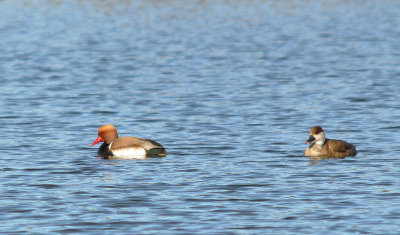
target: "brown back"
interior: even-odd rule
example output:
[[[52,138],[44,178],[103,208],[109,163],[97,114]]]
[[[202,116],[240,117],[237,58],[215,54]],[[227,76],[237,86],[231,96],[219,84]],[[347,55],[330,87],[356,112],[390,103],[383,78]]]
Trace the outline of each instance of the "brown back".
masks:
[[[136,137],[121,137],[116,139],[115,139],[112,144],[111,149],[113,150],[117,149],[126,148],[134,146],[140,146],[144,148],[147,151],[151,149],[158,148],[163,148],[163,146],[157,142],[152,140],[144,139]]]
[[[355,146],[345,141],[339,140],[327,139],[323,147],[323,149],[326,149],[327,155],[333,157],[344,157],[349,156],[356,155],[357,152]]]

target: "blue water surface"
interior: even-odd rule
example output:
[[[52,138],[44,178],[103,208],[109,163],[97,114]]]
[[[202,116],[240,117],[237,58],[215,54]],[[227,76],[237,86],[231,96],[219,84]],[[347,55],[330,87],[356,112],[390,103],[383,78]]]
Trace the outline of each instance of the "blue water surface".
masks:
[[[63,234],[394,234],[398,234],[400,227],[400,133],[400,16],[400,1],[272,1],[266,0],[240,1],[124,1],[2,0],[0,4],[0,123],[1,130],[0,159],[0,233]],[[97,138],[97,128],[108,123],[117,126],[120,136],[135,136],[157,140],[168,149],[168,157],[140,160],[106,160],[95,157],[97,149],[88,147]],[[328,137],[346,140],[356,145],[360,153],[354,158],[314,160],[304,156],[309,130],[314,125],[322,125]]]

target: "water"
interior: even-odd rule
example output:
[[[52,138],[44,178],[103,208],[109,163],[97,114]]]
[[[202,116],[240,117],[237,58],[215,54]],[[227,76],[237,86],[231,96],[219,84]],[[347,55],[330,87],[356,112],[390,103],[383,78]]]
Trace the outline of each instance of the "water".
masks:
[[[399,16],[400,4],[396,1],[267,1],[89,1],[85,2],[33,0],[19,1],[0,1],[0,120],[2,137],[0,165],[0,191],[1,231],[5,233],[126,234],[347,234],[397,234],[400,228],[400,166],[399,159],[400,77]],[[115,124],[120,134],[155,139],[169,149],[168,157],[140,160],[105,160],[96,158],[96,148],[88,147],[96,139],[98,127],[107,123]],[[358,156],[339,159],[311,160],[303,155],[309,130],[314,125],[323,125],[328,137],[348,140],[360,150]]]

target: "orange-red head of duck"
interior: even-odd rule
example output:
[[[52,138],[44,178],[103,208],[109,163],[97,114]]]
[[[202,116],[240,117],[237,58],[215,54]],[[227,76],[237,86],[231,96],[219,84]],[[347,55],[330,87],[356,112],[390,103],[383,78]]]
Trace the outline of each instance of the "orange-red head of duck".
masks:
[[[91,147],[95,145],[100,142],[105,142],[103,143],[110,144],[114,139],[118,138],[118,136],[117,129],[112,125],[109,124],[101,126],[98,131],[98,135],[97,139],[89,146]]]

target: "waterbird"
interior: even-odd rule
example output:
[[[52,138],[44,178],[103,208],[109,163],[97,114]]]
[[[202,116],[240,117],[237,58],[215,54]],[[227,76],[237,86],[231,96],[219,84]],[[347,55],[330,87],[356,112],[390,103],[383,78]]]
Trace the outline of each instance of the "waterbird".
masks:
[[[310,136],[306,143],[307,144],[312,144],[305,150],[304,155],[306,156],[324,158],[322,157],[343,158],[349,156],[353,156],[357,154],[356,148],[354,145],[342,140],[337,140],[325,138],[325,133],[321,126],[313,126],[310,131]]]
[[[91,147],[100,142],[104,142],[99,148],[97,154],[104,158],[131,159],[143,159],[147,157],[163,157],[167,155],[167,151],[162,145],[157,142],[153,140],[127,136],[128,137],[118,137],[118,133],[116,128],[112,125],[108,124],[101,126],[98,130],[98,138],[89,146]]]

